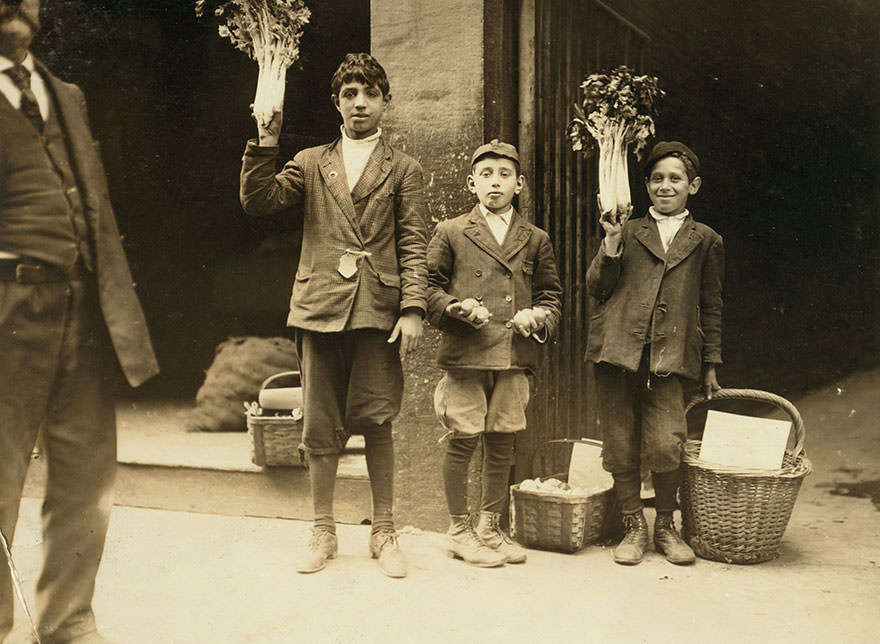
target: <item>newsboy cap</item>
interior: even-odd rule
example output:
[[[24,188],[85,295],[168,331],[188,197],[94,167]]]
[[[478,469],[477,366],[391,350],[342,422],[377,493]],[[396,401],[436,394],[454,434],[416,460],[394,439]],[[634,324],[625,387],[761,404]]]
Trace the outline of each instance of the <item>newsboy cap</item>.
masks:
[[[655,163],[663,158],[677,154],[687,157],[692,163],[698,175],[700,168],[699,158],[688,146],[681,142],[677,141],[661,141],[655,144],[647,158],[645,164],[645,174],[647,175]]]
[[[484,156],[491,155],[511,159],[519,166],[520,162],[517,150],[513,145],[500,141],[496,138],[487,143],[482,145],[476,149],[472,156],[471,166]]]

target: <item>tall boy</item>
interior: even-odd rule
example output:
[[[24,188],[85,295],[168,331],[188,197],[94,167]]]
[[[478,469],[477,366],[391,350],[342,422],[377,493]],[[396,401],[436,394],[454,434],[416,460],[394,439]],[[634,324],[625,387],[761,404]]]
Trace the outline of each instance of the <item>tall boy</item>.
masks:
[[[648,527],[642,510],[640,467],[644,461],[651,469],[656,505],[654,544],[674,564],[691,564],[695,554],[676,531],[673,519],[682,449],[686,436],[682,380],[700,380],[708,398],[718,387],[716,365],[721,363],[722,278],[724,258],[722,237],[709,227],[695,221],[686,208],[688,196],[696,194],[701,185],[698,157],[683,142],[657,142],[646,162],[646,186],[652,205],[647,216],[620,224],[603,215],[601,223],[606,236],[587,272],[588,292],[599,301],[590,325],[587,358],[596,363],[598,418],[604,434],[603,467],[612,473],[627,532],[614,551],[615,562],[635,565],[642,560],[648,541]]]
[[[428,248],[429,287],[428,312],[430,321],[443,331],[437,362],[445,372],[435,391],[435,411],[450,434],[443,469],[450,524],[446,539],[450,553],[473,565],[489,567],[526,561],[526,553],[499,528],[499,517],[506,500],[515,433],[526,428],[525,410],[530,396],[529,374],[534,374],[538,355],[537,343],[545,342],[559,321],[561,289],[549,235],[519,216],[511,202],[524,186],[517,149],[496,139],[473,152],[467,186],[480,202],[469,212],[438,224]],[[481,436],[483,443],[482,486],[477,527],[470,522],[467,492],[468,464]]]
[[[341,136],[326,145],[302,150],[275,175],[281,113],[246,146],[241,173],[240,200],[247,214],[262,215],[297,205],[303,219],[303,242],[286,324],[293,327],[301,365],[304,400],[304,443],[307,454],[315,517],[309,549],[296,569],[303,573],[319,571],[337,554],[333,499],[339,451],[352,433],[364,434],[367,466],[372,488],[373,516],[369,550],[387,576],[402,577],[407,574],[407,562],[398,545],[392,513],[394,463],[391,424],[399,412],[404,385],[400,358],[415,349],[421,337],[427,279],[425,257],[427,234],[424,220],[422,170],[417,161],[391,146],[383,138],[379,124],[391,97],[386,71],[369,54],[348,54],[331,79],[332,101],[342,117]]]

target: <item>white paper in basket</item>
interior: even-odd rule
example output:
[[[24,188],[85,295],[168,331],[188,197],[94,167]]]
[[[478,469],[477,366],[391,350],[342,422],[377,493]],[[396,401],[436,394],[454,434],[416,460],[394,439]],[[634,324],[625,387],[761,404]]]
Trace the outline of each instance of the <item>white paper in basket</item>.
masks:
[[[591,441],[587,443],[579,442],[573,443],[568,475],[568,481],[571,488],[594,489],[610,489],[613,485],[613,477],[603,469],[601,456],[602,448],[600,441]]]

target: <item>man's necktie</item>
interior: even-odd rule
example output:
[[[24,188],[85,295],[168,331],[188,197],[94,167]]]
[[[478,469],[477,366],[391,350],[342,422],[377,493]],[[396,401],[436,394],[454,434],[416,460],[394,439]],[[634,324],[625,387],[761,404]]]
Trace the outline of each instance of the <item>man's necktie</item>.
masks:
[[[24,65],[16,65],[3,71],[12,79],[12,81],[21,93],[20,109],[36,128],[38,132],[42,132],[44,123],[36,97],[31,87],[31,73]]]

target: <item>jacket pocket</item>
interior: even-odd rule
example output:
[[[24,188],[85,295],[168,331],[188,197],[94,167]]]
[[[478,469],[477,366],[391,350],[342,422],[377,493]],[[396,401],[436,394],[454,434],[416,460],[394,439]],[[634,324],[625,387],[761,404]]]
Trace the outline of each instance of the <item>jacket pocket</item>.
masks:
[[[383,285],[396,288],[400,288],[401,282],[400,275],[395,273],[379,272],[378,270],[377,273],[379,280]]]

